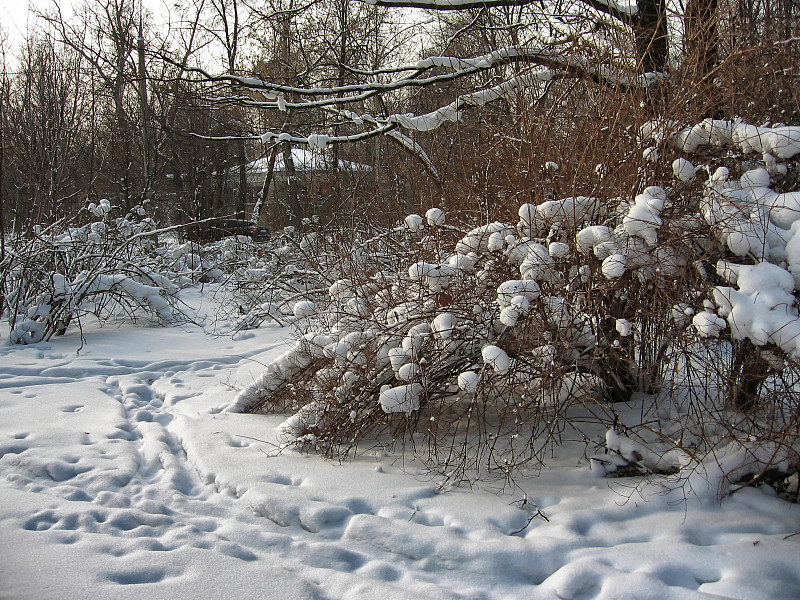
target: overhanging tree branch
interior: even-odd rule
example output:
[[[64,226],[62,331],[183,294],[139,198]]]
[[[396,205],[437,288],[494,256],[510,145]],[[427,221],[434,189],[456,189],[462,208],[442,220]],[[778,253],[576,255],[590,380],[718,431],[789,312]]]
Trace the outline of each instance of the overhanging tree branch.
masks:
[[[457,11],[475,9],[516,6],[527,6],[533,4],[538,0],[355,0],[378,6],[401,8],[415,8],[439,11]],[[611,0],[607,2],[602,0],[578,0],[582,3],[604,13],[614,17],[627,24],[631,25],[638,8],[634,5],[621,4]]]
[[[447,82],[511,64],[529,64],[541,66],[553,71],[560,71],[572,77],[588,79],[599,85],[628,89],[636,87],[647,88],[657,84],[664,78],[655,73],[649,73],[633,78],[603,66],[593,66],[579,57],[565,57],[560,49],[540,50],[524,47],[510,47],[470,59],[448,57],[430,57],[420,61],[412,68],[417,69],[412,76],[388,82],[375,81],[332,87],[311,87],[307,88],[280,85],[257,78],[223,75],[215,76],[200,68],[190,68],[209,82],[222,82],[256,91],[266,96],[266,101],[248,96],[229,96],[207,99],[218,102],[281,110],[321,108],[362,102],[376,95],[411,87],[425,87]],[[453,71],[422,78],[415,76],[437,67],[454,69]],[[287,101],[283,93],[301,97],[322,97],[314,100]]]
[[[614,18],[631,28],[635,37],[638,57],[642,71],[660,71],[666,69],[668,54],[668,38],[665,0],[637,0],[633,3],[622,3],[615,0],[578,0],[581,4]],[[379,6],[417,8],[440,11],[456,11],[472,9],[517,6],[526,6],[534,4],[536,0],[355,0]]]

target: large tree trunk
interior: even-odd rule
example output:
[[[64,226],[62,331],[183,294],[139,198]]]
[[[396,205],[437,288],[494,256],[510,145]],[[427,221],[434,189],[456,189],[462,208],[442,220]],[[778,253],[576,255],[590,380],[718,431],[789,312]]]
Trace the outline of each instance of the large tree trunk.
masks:
[[[666,0],[637,0],[638,13],[633,28],[641,71],[645,73],[652,72],[661,72],[666,71],[669,57],[668,44],[668,36],[666,6]]]
[[[669,51],[666,6],[666,0],[637,0],[637,15],[632,24],[636,47],[639,73],[662,73],[667,71],[668,67]],[[663,113],[668,102],[667,91],[667,86],[657,85],[646,89],[644,101],[649,117],[657,116]]]
[[[758,407],[760,403],[759,393],[762,385],[771,372],[769,362],[764,359],[759,348],[752,344],[748,339],[733,342],[733,352],[731,368],[728,378],[726,405],[731,409],[743,412],[748,412]]]
[[[718,61],[717,18],[717,8],[718,0],[688,0],[684,15],[685,32],[684,41],[684,58],[683,67],[685,84],[697,86],[695,107],[699,116],[722,117],[722,99],[718,89],[714,82],[714,71]]]

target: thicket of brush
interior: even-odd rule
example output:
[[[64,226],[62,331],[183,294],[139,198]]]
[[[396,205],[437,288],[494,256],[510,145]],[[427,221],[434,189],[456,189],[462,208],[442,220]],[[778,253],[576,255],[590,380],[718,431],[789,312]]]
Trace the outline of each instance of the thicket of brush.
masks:
[[[797,190],[797,157],[779,158],[733,143],[721,144],[708,121],[700,143],[688,143],[692,126],[708,115],[774,126],[800,121],[792,43],[728,48],[709,81],[696,81],[687,65],[657,95],[599,87],[583,80],[561,80],[543,100],[521,99],[519,105],[488,108],[434,134],[432,159],[441,169],[444,186],[430,185],[415,214],[391,228],[317,229],[293,244],[313,258],[315,243],[326,262],[316,269],[318,287],[296,304],[296,346],[270,364],[259,379],[239,393],[233,410],[295,414],[282,425],[286,441],[342,459],[369,444],[401,444],[427,461],[432,470],[455,482],[485,470],[511,478],[515,468],[544,461],[554,442],[584,440],[596,466],[635,465],[640,472],[701,473],[723,491],[766,480],[787,487],[800,466],[799,358],[792,341],[756,340],[731,328],[713,290],[736,283],[718,264],[752,265],[769,260],[787,270],[786,260],[751,248],[743,252],[728,240],[738,225],[708,218],[703,208],[727,185],[740,189],[739,176],[758,167],[770,169],[772,191]],[[736,210],[750,218],[762,209],[758,200]],[[703,323],[712,316],[721,320],[712,335]],[[612,235],[585,232],[589,226],[604,226]],[[605,440],[597,440],[597,424],[611,431]],[[797,318],[797,300],[793,296],[787,312]],[[637,205],[649,207],[642,218]]]

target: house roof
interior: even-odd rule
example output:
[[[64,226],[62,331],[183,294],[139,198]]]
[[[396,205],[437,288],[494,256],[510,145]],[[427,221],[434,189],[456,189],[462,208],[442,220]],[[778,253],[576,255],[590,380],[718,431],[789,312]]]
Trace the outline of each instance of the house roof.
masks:
[[[312,151],[302,148],[292,148],[291,152],[296,172],[307,172],[327,170],[329,167],[325,157],[322,153]],[[250,162],[247,166],[248,175],[256,175],[266,173],[269,167],[269,157],[265,156]],[[339,169],[347,171],[371,171],[370,166],[343,160],[339,160]],[[286,167],[282,153],[278,153],[276,157],[274,168],[274,172],[284,172]]]

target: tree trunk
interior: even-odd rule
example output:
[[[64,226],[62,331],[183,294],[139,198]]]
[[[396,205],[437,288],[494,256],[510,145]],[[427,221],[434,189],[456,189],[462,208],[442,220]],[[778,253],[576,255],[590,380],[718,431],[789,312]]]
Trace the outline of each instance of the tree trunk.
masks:
[[[632,24],[636,47],[639,73],[662,73],[667,71],[668,67],[669,52],[666,7],[666,0],[637,0],[637,15]],[[644,94],[644,104],[649,118],[662,114],[668,102],[667,91],[667,86],[657,85],[650,88],[646,88]]]
[[[4,181],[5,156],[4,152],[5,146],[5,112],[6,110],[5,99],[0,95],[0,129],[0,263],[5,261],[6,242],[5,241],[5,211],[4,211],[6,200]],[[3,278],[0,282],[0,314],[4,313],[5,303],[5,296],[6,284],[5,277],[7,270],[3,269]],[[3,65],[3,79],[0,83],[3,87],[0,92],[4,94],[5,90],[5,59]]]
[[[267,201],[267,197],[274,175],[274,167],[278,151],[278,147],[277,145],[272,148],[270,155],[267,172],[259,192],[252,216],[252,221],[257,224],[261,224],[261,214]]]
[[[243,220],[246,218],[246,203],[248,186],[247,185],[247,173],[246,175],[247,162],[245,142],[243,139],[239,141],[239,159],[240,163],[239,168],[239,183],[238,196],[237,217]]]
[[[641,73],[666,71],[669,57],[668,46],[668,35],[666,9],[666,0],[637,0],[638,16],[633,27]]]
[[[148,199],[152,191],[154,180],[155,165],[151,151],[151,144],[152,140],[150,115],[148,99],[147,80],[145,64],[145,45],[141,23],[140,23],[137,41],[139,95],[142,124],[141,130],[142,140],[143,176],[144,180],[143,185],[142,202]]]
[[[717,0],[688,0],[684,16],[685,32],[684,41],[685,55],[683,65],[685,84],[698,87],[694,97],[697,98],[696,107],[699,116],[709,116],[713,118],[721,118],[722,100],[718,90],[713,81],[714,71],[718,61],[717,18]]]
[[[302,215],[302,211],[299,202],[297,180],[297,176],[291,150],[291,143],[285,142],[282,149],[282,154],[284,161],[284,165],[286,172],[287,188],[288,220],[292,222],[298,221]]]
[[[760,350],[748,340],[733,341],[733,352],[731,368],[728,377],[728,382],[726,395],[727,407],[742,412],[748,412],[758,407],[760,403],[759,394],[761,386],[770,373],[770,365],[761,355]]]

